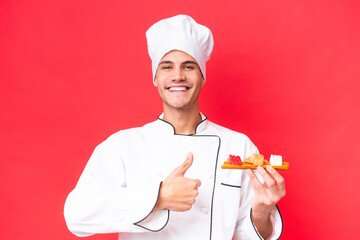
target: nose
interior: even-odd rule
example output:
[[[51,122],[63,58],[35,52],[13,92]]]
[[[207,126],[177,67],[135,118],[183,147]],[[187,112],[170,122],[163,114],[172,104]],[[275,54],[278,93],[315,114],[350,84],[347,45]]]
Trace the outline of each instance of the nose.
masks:
[[[174,78],[173,76],[174,81],[184,81],[185,79],[185,75],[181,68],[176,68],[174,71]]]

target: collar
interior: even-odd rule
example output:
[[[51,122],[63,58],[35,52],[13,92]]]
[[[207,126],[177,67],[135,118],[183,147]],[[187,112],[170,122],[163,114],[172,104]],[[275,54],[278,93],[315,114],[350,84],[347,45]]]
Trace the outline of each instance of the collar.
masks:
[[[162,128],[164,128],[164,132],[165,131],[174,135],[184,135],[182,134],[175,134],[175,129],[173,125],[171,123],[164,120],[163,119],[164,113],[163,113],[158,117],[158,121],[157,121]],[[204,130],[207,124],[207,117],[200,112],[200,114],[202,121],[196,126],[195,130],[195,135],[200,133]],[[194,134],[188,134],[190,135],[194,135]]]

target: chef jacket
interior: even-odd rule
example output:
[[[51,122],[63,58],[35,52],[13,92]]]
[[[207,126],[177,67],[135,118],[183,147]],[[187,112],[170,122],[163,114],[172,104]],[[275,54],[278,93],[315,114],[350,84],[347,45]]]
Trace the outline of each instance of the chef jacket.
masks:
[[[175,129],[171,124],[162,119],[163,114],[155,121],[147,124],[142,127],[119,131],[97,146],[85,168],[75,188],[69,195],[65,204],[64,215],[69,230],[78,236],[87,236],[98,233],[119,233],[119,239],[134,240],[164,239],[201,240],[262,239],[251,219],[251,202],[254,195],[249,178],[245,170],[231,169],[222,169],[221,166],[230,154],[240,156],[242,160],[254,153],[258,153],[257,149],[247,136],[228,129],[211,122],[202,114],[202,121],[196,128],[195,135],[185,135],[175,134]],[[153,211],[157,201],[160,187],[162,182],[174,169],[185,161],[188,152],[192,152],[194,157],[192,166],[185,172],[185,177],[201,180],[201,185],[198,189],[199,193],[190,211],[181,212],[162,210]],[[279,211],[276,206],[270,217],[273,227],[272,239],[278,239],[282,232],[282,219]]]

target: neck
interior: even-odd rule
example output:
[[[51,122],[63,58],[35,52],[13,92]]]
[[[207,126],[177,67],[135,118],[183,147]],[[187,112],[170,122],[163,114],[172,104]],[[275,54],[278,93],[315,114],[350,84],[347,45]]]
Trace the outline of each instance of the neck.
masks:
[[[195,131],[197,126],[202,120],[201,116],[197,107],[191,110],[168,109],[164,106],[164,115],[163,120],[164,120],[172,124],[175,129],[175,134],[184,134],[186,135],[191,134],[195,134]]]

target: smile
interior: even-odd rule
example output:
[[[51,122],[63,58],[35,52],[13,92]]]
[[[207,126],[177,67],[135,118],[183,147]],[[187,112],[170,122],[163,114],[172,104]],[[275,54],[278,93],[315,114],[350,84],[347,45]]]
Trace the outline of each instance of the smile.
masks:
[[[180,86],[182,87],[169,87],[168,90],[172,92],[177,91],[185,91],[189,89],[189,88],[185,86]]]

